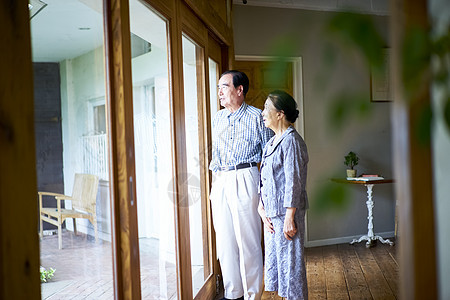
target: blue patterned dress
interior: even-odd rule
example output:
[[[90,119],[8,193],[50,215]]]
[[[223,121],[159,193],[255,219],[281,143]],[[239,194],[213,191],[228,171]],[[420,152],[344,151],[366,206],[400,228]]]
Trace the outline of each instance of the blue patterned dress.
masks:
[[[265,291],[277,291],[280,297],[286,297],[290,300],[299,299],[308,299],[308,295],[304,254],[305,212],[308,206],[308,201],[306,191],[306,181],[308,156],[305,142],[293,127],[289,127],[283,134],[279,140],[275,142],[273,138],[267,143],[263,152],[260,183],[261,191],[261,198],[267,217],[271,219],[275,233],[264,231],[265,249]],[[283,232],[284,220],[287,207],[297,207],[294,219],[297,228],[297,232],[290,242],[285,238]]]

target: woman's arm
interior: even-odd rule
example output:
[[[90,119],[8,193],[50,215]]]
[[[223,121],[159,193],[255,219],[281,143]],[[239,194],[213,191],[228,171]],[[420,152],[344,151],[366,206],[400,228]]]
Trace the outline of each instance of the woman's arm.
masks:
[[[260,200],[258,208],[258,212],[262,220],[267,231],[273,234],[274,233],[273,226],[272,222],[271,222],[270,218],[266,217],[266,215],[264,207],[261,201]]]
[[[296,208],[292,207],[290,207],[286,209],[286,213],[284,222],[284,226],[283,230],[285,238],[288,240],[292,240],[292,237],[296,234],[297,230],[294,220],[295,212],[296,212]]]

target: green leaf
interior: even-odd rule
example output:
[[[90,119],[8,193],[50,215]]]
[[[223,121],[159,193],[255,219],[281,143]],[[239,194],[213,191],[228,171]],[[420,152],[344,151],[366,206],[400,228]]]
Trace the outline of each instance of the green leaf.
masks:
[[[431,130],[433,115],[432,109],[430,105],[428,104],[420,110],[419,114],[418,119],[415,125],[415,130],[417,138],[420,144],[424,145],[428,145],[430,143],[432,130]]]
[[[52,268],[48,269],[45,269],[45,268],[41,266],[40,269],[40,278],[41,282],[48,282],[46,281],[54,277],[54,274],[56,270]]]
[[[444,105],[444,113],[443,111],[444,116],[444,120],[446,125],[447,125],[447,128],[450,132],[450,97],[448,97],[446,103]]]

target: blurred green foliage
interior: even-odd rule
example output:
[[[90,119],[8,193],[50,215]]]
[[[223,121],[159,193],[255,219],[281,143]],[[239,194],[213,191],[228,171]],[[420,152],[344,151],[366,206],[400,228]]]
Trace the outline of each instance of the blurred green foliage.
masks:
[[[331,36],[335,36],[347,46],[357,49],[363,56],[371,69],[375,72],[382,72],[383,56],[381,51],[382,47],[386,47],[386,43],[377,29],[371,17],[366,15],[347,12],[336,13],[325,28],[325,29]]]
[[[411,105],[415,105],[418,100],[425,95],[429,97],[430,83],[437,85],[442,92],[442,116],[447,128],[450,131],[450,27],[444,35],[434,36],[428,31],[421,28],[407,28],[401,51],[401,77],[406,101]],[[387,46],[381,35],[378,31],[371,16],[346,12],[335,14],[326,28],[327,33],[345,46],[354,50],[361,54],[366,64],[375,75],[383,70],[383,54],[381,50]],[[370,111],[370,106],[363,105],[363,95],[344,93],[335,97],[335,103],[330,109],[332,128],[339,129],[343,126],[343,119],[351,115],[367,115]],[[426,145],[430,142],[432,123],[435,117],[430,105],[421,105],[419,108],[417,121],[414,125],[414,131],[419,141]],[[333,63],[333,48],[324,49],[323,57],[325,61],[329,62],[331,68]],[[433,68],[430,67],[433,61]]]
[[[384,56],[382,49],[386,48],[387,43],[377,29],[371,16],[347,12],[335,13],[324,28],[324,35],[328,41],[323,49],[322,59],[326,67],[323,73],[328,75],[321,75],[318,83],[328,82],[327,76],[329,76],[337,63],[336,53],[348,54],[351,58],[355,54],[361,57],[363,62],[375,77],[383,75],[384,69]],[[327,112],[329,127],[334,134],[342,130],[348,124],[348,120],[354,117],[361,121],[366,119],[370,116],[372,108],[367,91],[356,91],[343,87],[341,91],[336,93],[330,106]],[[343,52],[338,47],[349,50]]]
[[[442,112],[443,119],[448,131],[450,132],[450,26],[448,26],[446,33],[438,36],[432,36],[431,38],[432,40],[430,49],[433,68],[433,82],[438,89],[442,90],[441,97],[440,101],[441,101],[443,109]]]
[[[413,132],[421,144],[430,145],[433,122],[441,117],[450,134],[450,27],[444,34],[434,35],[422,28],[408,28],[400,51],[401,75],[401,82],[406,103],[412,106],[417,114],[416,123],[412,124]],[[384,39],[376,25],[373,16],[349,12],[333,13],[333,15],[325,26],[322,38],[325,44],[321,59],[326,68],[316,77],[317,90],[322,90],[329,79],[338,61],[338,54],[343,52],[337,47],[344,47],[349,56],[357,54],[362,57],[363,61],[374,76],[384,75],[384,56],[383,49],[389,48],[389,43]],[[348,123],[349,118],[355,117],[359,120],[364,120],[370,115],[372,107],[368,93],[344,88],[336,93],[327,113],[328,127],[335,133],[342,130]],[[331,181],[318,185],[312,193],[312,212],[339,211],[345,210],[350,199],[348,185],[338,184]],[[272,80],[284,73],[285,63],[284,57],[294,57],[302,40],[292,32],[287,32],[275,41],[270,51],[275,57],[279,57],[279,61],[274,62],[274,69],[279,71],[271,73]],[[417,100],[431,96],[430,89],[430,83],[438,88],[442,110],[433,111],[430,100],[427,104]],[[337,177],[343,177],[337,171]]]
[[[330,181],[326,181],[318,185],[319,186],[313,195],[314,195],[314,199],[312,199],[310,212],[315,215],[319,215],[330,212],[334,212],[341,213],[346,211],[350,203],[351,196],[349,191],[348,185],[334,182]],[[337,176],[334,178],[339,178],[343,176]]]
[[[360,120],[364,120],[370,113],[370,103],[367,98],[367,95],[360,93],[353,93],[346,91],[342,91],[335,96],[331,105],[328,112],[327,111],[328,117],[329,127],[333,132],[337,132],[341,130],[347,123],[349,117],[356,116]]]
[[[401,82],[403,86],[405,101],[414,108],[417,115],[416,122],[412,124],[413,132],[420,143],[426,145],[430,144],[433,123],[441,112],[446,127],[450,134],[450,27],[444,35],[434,36],[422,28],[407,28],[400,54],[401,62]],[[383,71],[383,54],[382,49],[387,47],[388,43],[384,41],[371,16],[346,12],[335,14],[325,28],[326,34],[340,44],[349,49],[349,53],[359,53],[373,74],[378,77]],[[360,93],[344,90],[335,96],[328,112],[331,129],[335,132],[343,129],[348,119],[353,116],[364,118],[370,114],[371,107],[366,95]],[[342,210],[348,205],[348,186],[329,182],[317,186],[313,194],[313,211],[320,212]],[[443,109],[433,112],[431,101],[418,101],[424,97],[431,97],[430,84],[437,86],[439,90]],[[330,43],[330,47],[325,47],[322,55],[331,70],[336,62],[336,48]],[[327,82],[322,77],[319,82]]]

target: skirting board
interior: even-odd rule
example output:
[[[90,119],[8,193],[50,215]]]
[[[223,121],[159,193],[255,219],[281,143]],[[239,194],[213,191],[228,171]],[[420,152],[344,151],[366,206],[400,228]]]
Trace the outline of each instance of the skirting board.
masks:
[[[305,241],[305,247],[307,248],[311,247],[315,247],[338,244],[349,243],[354,239],[357,239],[362,236],[360,235],[356,236],[354,236],[335,238],[325,239],[319,240]],[[394,236],[394,231],[390,231],[392,232],[375,233],[375,235],[378,235],[384,238],[393,238]],[[366,241],[362,241],[363,244]]]

